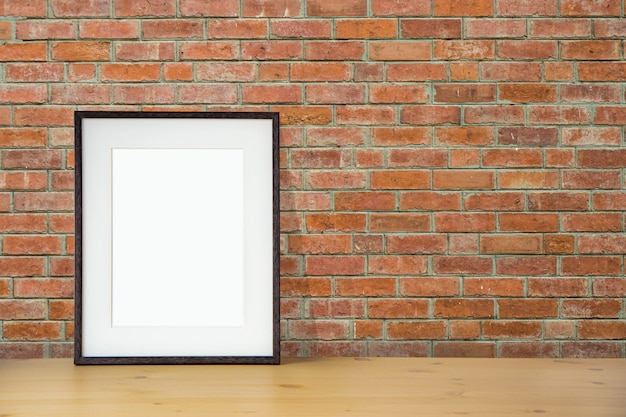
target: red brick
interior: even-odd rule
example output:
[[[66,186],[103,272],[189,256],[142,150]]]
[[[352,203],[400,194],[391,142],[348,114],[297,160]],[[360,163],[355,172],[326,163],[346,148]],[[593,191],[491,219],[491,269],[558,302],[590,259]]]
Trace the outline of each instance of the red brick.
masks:
[[[601,124],[622,125],[626,122],[626,109],[619,107],[598,107],[596,110],[595,123]]]
[[[307,146],[335,146],[358,145],[364,144],[365,141],[366,129],[357,127],[323,127],[317,128],[313,127],[307,129]]]
[[[47,214],[10,214],[0,214],[0,233],[30,233],[43,232],[47,231]]]
[[[593,295],[597,297],[622,297],[626,296],[626,278],[595,278],[592,285],[593,291]]]
[[[623,19],[599,19],[594,21],[594,33],[595,37],[608,38],[622,38],[626,37],[626,21]]]
[[[429,189],[431,180],[429,171],[415,170],[383,170],[381,171],[374,171],[370,173],[371,189]]]
[[[247,60],[286,60],[301,59],[303,55],[302,49],[302,45],[300,41],[284,40],[274,40],[272,41],[242,41],[242,59]]]
[[[510,213],[501,213],[499,216],[499,227],[501,231],[530,232],[557,232],[559,229],[559,216],[556,214],[552,214]]]
[[[324,17],[355,16],[367,16],[367,0],[344,0],[340,2],[329,2],[325,0],[308,0],[306,4],[307,7],[306,12],[307,16]]]
[[[355,82],[372,81],[383,81],[384,77],[383,72],[383,63],[357,62],[354,65],[354,78],[353,76]]]
[[[400,194],[400,210],[427,210],[431,211],[438,210],[460,210],[461,206],[461,199],[459,193],[443,193],[426,191],[428,192],[408,192]]]
[[[312,38],[331,38],[332,25],[330,21],[320,20],[289,20],[275,20],[271,22],[271,33],[276,36],[280,37],[295,38],[303,38],[307,39]]]
[[[183,39],[204,38],[204,24],[202,20],[194,19],[177,19],[163,19],[161,20],[146,20],[142,22],[142,35],[144,39],[159,39],[178,38]],[[209,33],[212,34],[212,26],[210,26]]]
[[[71,107],[49,106],[41,106],[35,107],[25,106],[25,107],[14,108],[14,122],[16,125],[37,126],[69,126],[73,125],[73,110]]]
[[[582,146],[586,145],[597,146],[619,146],[621,139],[621,128],[617,127],[573,127],[571,128],[565,128],[561,129],[562,141],[564,145],[571,146]]]
[[[452,62],[449,64],[450,70],[450,81],[477,81],[479,78],[479,71],[478,62]]]
[[[383,167],[383,151],[379,150],[365,149],[356,149],[356,166],[360,168],[378,168]]]
[[[301,16],[301,0],[244,0],[242,3],[242,17],[296,17]]]
[[[503,40],[497,42],[498,54],[498,58],[515,59],[527,59],[540,60],[553,58],[557,57],[558,46],[556,41],[513,40]]]
[[[524,204],[524,198],[522,194],[518,193],[496,193],[490,192],[488,193],[475,193],[469,194],[464,197],[464,206],[466,210],[471,211],[477,210],[482,211],[522,211]]]
[[[49,227],[51,232],[60,233],[74,233],[75,220],[73,214],[68,214],[56,213],[49,215]]]
[[[363,86],[348,84],[337,85],[337,84],[315,84],[306,86],[306,101],[315,104],[361,104],[365,102],[365,90]]]
[[[388,235],[386,239],[386,245],[387,253],[410,254],[424,254],[445,253],[447,249],[447,236],[443,234],[411,234],[409,235],[402,235],[400,236]]]
[[[447,72],[445,64],[428,62],[430,63],[391,63],[387,64],[387,81],[392,82],[405,82],[428,81],[443,81],[447,79]]]
[[[558,142],[558,129],[554,128],[532,127],[500,127],[498,130],[498,143],[502,145],[533,146],[556,146]]]
[[[488,0],[434,0],[434,16],[492,16],[494,13],[493,2]]]
[[[449,320],[449,339],[476,339],[480,337],[480,321],[458,320]]]
[[[52,320],[70,320],[74,318],[74,302],[71,300],[51,300],[49,310],[49,318]]]
[[[351,252],[351,240],[349,235],[325,234],[321,235],[289,235],[289,252],[299,254],[343,254]]]
[[[337,278],[335,282],[336,284],[336,294],[339,296],[365,296],[369,297],[392,296],[396,294],[396,278],[367,278]]]
[[[453,318],[490,318],[494,317],[494,309],[495,305],[493,300],[489,299],[450,298],[442,298],[434,300],[434,317]]]
[[[74,257],[54,257],[50,259],[50,276],[57,277],[70,277],[74,276]]]
[[[304,343],[307,354],[316,357],[361,357],[366,356],[366,342],[344,341],[338,341],[334,340],[332,341],[308,341]]]
[[[3,150],[3,160],[2,167],[6,169],[13,169],[17,168],[28,169],[57,169],[62,167],[62,151],[59,150],[37,149],[24,150],[20,149]]]
[[[387,325],[387,337],[391,340],[411,340],[434,339],[442,339],[446,337],[447,327],[445,321],[439,320],[434,321],[415,321],[389,322]]]
[[[424,19],[401,19],[401,32],[403,38],[410,38],[421,39],[425,38],[446,39],[453,39],[461,37],[461,19],[445,19],[428,18]]]
[[[363,318],[365,315],[365,303],[364,299],[313,299],[308,302],[306,318],[346,318],[350,317]]]
[[[574,300],[568,299],[563,301],[561,309],[561,316],[565,318],[619,318],[622,307],[622,302],[618,299],[578,299]]]
[[[434,167],[446,167],[448,164],[448,153],[443,149],[436,149],[424,148],[420,149],[406,148],[402,148],[398,149],[392,149],[388,151],[388,167],[413,167],[417,168]],[[427,136],[424,138],[430,142],[430,131],[426,130]],[[422,129],[420,128],[404,128],[407,129]],[[397,128],[392,128],[395,132]]]
[[[462,127],[435,127],[435,140],[436,144],[441,145],[455,146],[460,145],[466,146],[489,145],[495,143],[495,137],[493,127],[479,127],[475,126],[471,127],[464,126]]]
[[[115,17],[133,17],[137,16],[146,17],[174,17],[176,13],[176,0],[116,0],[115,5]]]
[[[10,235],[3,238],[3,253],[11,255],[31,255],[54,254],[62,254],[62,241],[60,236],[28,236]]]
[[[0,5],[1,15],[9,17],[46,17],[47,11],[47,4],[46,0],[37,0],[27,1],[16,0],[12,1],[3,1],[2,5]]]
[[[395,146],[418,145],[425,145],[430,144],[431,138],[430,129],[425,127],[375,127],[371,129],[371,136],[372,144],[376,146]],[[415,164],[422,162],[415,160]],[[390,159],[394,159],[393,158],[390,154]],[[369,95],[373,95],[371,91]],[[418,156],[418,154],[413,155]]]
[[[116,43],[115,54],[117,60],[126,61],[148,61],[173,60],[175,51],[173,42],[152,42],[144,41],[140,43],[126,42]],[[181,59],[184,59],[183,53],[187,51],[186,43],[181,44]],[[220,54],[218,57],[212,59],[228,59]],[[202,59],[211,59],[203,54]],[[189,42],[193,44],[194,42]]]
[[[584,0],[561,0],[560,9],[561,15],[566,16],[619,16],[621,12],[620,3],[610,0],[598,0],[591,2]]]
[[[569,256],[563,258],[561,268],[562,274],[567,275],[599,276],[606,275],[619,275],[621,272],[623,262],[620,256]]]
[[[354,253],[378,253],[383,252],[383,235],[355,235],[353,239],[353,243]]]
[[[610,321],[598,320],[579,321],[578,332],[579,339],[596,339],[615,340],[626,339],[626,321],[620,320]]]
[[[242,103],[298,103],[302,101],[302,92],[300,87],[295,85],[266,85],[254,84],[256,85],[242,86]]]
[[[79,27],[80,38],[113,39],[139,39],[139,21],[117,21],[95,20],[86,21],[80,22]]]
[[[104,17],[110,15],[110,0],[98,0],[86,2],[79,2],[68,0],[51,0],[51,4],[52,12],[55,17],[60,17],[64,18],[69,17]]]
[[[337,20],[335,23],[336,39],[377,39],[396,38],[398,29],[397,26],[397,21],[394,19],[346,19],[342,20]]]
[[[109,103],[111,89],[108,85],[85,84],[64,84],[60,85],[51,85],[51,102],[58,104],[104,104]]]
[[[317,82],[340,81],[349,81],[351,77],[351,68],[349,64],[342,62],[327,62],[321,63],[306,62],[302,63],[295,63],[291,65],[291,81]]]
[[[526,21],[522,19],[486,19],[468,19],[466,23],[467,27],[466,31],[468,38],[513,38],[524,37],[526,34]]]
[[[454,234],[449,234],[449,253],[454,255],[461,254],[465,255],[470,254],[478,254],[479,250],[478,240],[478,234],[468,233],[458,233]]]
[[[495,102],[496,98],[496,87],[492,84],[434,84],[435,94],[435,102],[444,103],[468,103],[491,102]]]
[[[288,331],[291,338],[307,340],[314,339],[329,340],[346,339],[349,333],[348,321],[338,320],[299,320],[297,321],[290,321],[288,324]]]
[[[307,60],[316,61],[334,61],[357,60],[362,60],[365,53],[365,41],[349,41],[307,41],[305,45],[305,55]],[[367,63],[355,63],[355,77],[357,77],[358,64],[364,65]],[[370,64],[373,65],[383,65],[381,64]],[[382,67],[380,70],[382,76]],[[367,74],[371,76],[372,74]]]
[[[0,300],[0,320],[19,320],[40,319],[44,319],[46,315],[47,306],[44,300]]]
[[[400,274],[417,275],[421,275],[426,273],[428,268],[428,262],[426,256],[414,256],[396,255],[394,256],[370,256],[369,259],[367,268],[368,274],[373,274],[396,275]]]
[[[0,298],[7,298],[11,296],[11,288],[10,284],[13,280],[9,278],[4,278],[6,279],[0,279]],[[395,293],[395,278],[394,280],[394,295]]]
[[[514,297],[519,297],[524,295],[524,280],[520,278],[484,278],[466,277],[463,281],[464,292],[462,293],[466,296],[491,296]]]
[[[574,40],[570,41],[561,41],[561,59],[578,60],[616,60],[620,58],[621,49],[621,45],[619,41],[607,40]]]
[[[555,102],[557,98],[557,86],[554,84],[501,84],[500,87],[499,99],[502,101],[507,101],[519,103],[546,102]]]
[[[178,87],[179,101],[182,103],[194,103],[227,104],[236,103],[238,99],[237,94],[237,88],[235,85],[223,84],[209,84],[205,85],[197,84],[192,85],[182,85]],[[169,102],[169,98],[167,95],[163,98],[163,102]],[[153,100],[159,100],[156,96]],[[170,86],[162,86],[168,88]]]
[[[567,342],[568,341],[562,343],[562,357],[567,358],[619,358],[623,357],[623,349],[620,342],[587,342],[575,341]]]
[[[74,209],[74,204],[73,193],[67,192],[24,192],[20,193],[16,193],[15,196],[14,206],[16,211],[69,211]]]
[[[189,63],[165,63],[164,66],[164,72],[163,70],[165,80],[172,81],[193,81],[193,64]]]
[[[616,82],[622,82],[626,81],[626,62],[582,62],[578,64],[578,74],[580,81],[593,81]]]
[[[23,322],[15,321],[15,322],[6,322],[3,327],[3,335],[5,339],[10,340],[52,340],[61,338],[61,328],[59,322]]]
[[[481,65],[481,79],[488,81],[500,81],[513,82],[517,81],[538,82],[542,80],[542,71],[540,63],[530,62],[510,62],[487,62]]]
[[[218,2],[208,2],[204,0],[180,0],[179,9],[182,17],[237,17],[239,14],[239,0],[222,0]]]
[[[327,213],[323,214],[312,213],[306,215],[306,225],[308,231],[364,231],[366,224],[366,214],[350,213]]]
[[[466,256],[435,256],[433,259],[433,271],[438,274],[491,274],[493,269],[491,258],[486,257]]]
[[[498,302],[499,314],[499,318],[504,319],[522,319],[526,318],[533,319],[558,317],[558,299],[499,299]]]
[[[558,187],[558,173],[555,171],[544,170],[546,171],[503,171],[499,172],[498,179],[499,188],[504,189],[553,189]]]
[[[14,283],[14,296],[17,298],[70,298],[74,295],[74,279],[55,278],[51,279],[31,278],[25,278],[23,279],[16,279]]]
[[[491,213],[435,213],[435,230],[439,232],[489,232],[495,230],[495,216]]]
[[[545,339],[574,339],[574,322],[569,320],[553,320],[551,321],[545,321]]]
[[[370,231],[375,232],[426,232],[430,230],[430,219],[429,215],[420,213],[383,213],[379,214],[373,213],[370,216]]]
[[[501,340],[508,339],[539,339],[542,335],[542,327],[541,322],[537,321],[482,321],[482,332],[484,337],[488,339],[497,339]]]
[[[366,176],[365,172],[349,172],[324,171],[322,172],[310,172],[306,174],[305,183],[310,189],[364,189],[366,185]]]
[[[622,210],[626,207],[626,193],[618,192],[605,192],[594,194],[593,203],[593,208],[596,210],[605,210],[609,211]]]
[[[502,275],[537,275],[541,276],[546,275],[556,275],[556,257],[552,256],[533,256],[523,257],[503,257],[496,259],[496,273]]]
[[[585,193],[546,192],[541,193],[528,193],[528,206],[530,211],[586,211],[589,207],[589,195]]]
[[[449,166],[452,168],[461,168],[478,167],[480,162],[480,153],[478,149],[468,148],[470,149],[450,149],[449,156]]]
[[[430,60],[431,52],[431,47],[430,42],[400,41],[378,41],[369,43],[369,57],[371,60],[394,61],[426,61]]]
[[[590,84],[586,85],[561,85],[561,100],[565,102],[592,102],[603,103],[612,102],[616,103],[620,102],[620,89],[615,85],[601,85]]]
[[[368,318],[375,318],[389,319],[398,318],[428,318],[429,314],[429,308],[430,302],[426,299],[412,299],[384,298],[370,299],[368,305]]]
[[[11,127],[7,128],[0,128],[0,146],[5,148],[14,147],[40,147],[45,146],[47,139],[47,133],[45,129],[41,128],[32,128]],[[8,175],[8,173],[3,173],[4,175]],[[0,181],[1,184],[4,181]],[[4,188],[1,185],[0,188]]]
[[[42,63],[30,64],[6,64],[6,82],[54,82],[63,81],[64,77],[64,65],[59,63]]]
[[[504,358],[555,358],[559,357],[559,345],[554,342],[516,342],[501,342],[499,345],[499,357]]]
[[[426,278],[400,278],[400,294],[404,296],[432,297],[441,296],[454,296],[459,295],[459,279],[452,277],[430,277]]]
[[[495,185],[495,178],[493,172],[489,171],[451,170],[444,171],[435,171],[433,179],[433,189],[453,189],[468,190],[493,189]]]
[[[585,278],[568,278],[559,277],[555,278],[529,278],[528,283],[528,296],[533,297],[579,297],[588,295],[588,280]]]
[[[428,357],[431,351],[430,342],[425,341],[421,342],[407,341],[409,342],[398,342],[394,341],[390,342],[384,341],[370,341],[368,344],[368,356],[373,357]]]
[[[622,215],[619,213],[578,213],[574,214],[562,214],[563,231],[590,232],[619,232],[623,231],[622,224]]]
[[[466,123],[471,124],[500,123],[511,125],[512,124],[522,124],[524,121],[524,110],[521,106],[501,105],[486,105],[482,106],[466,106],[465,109],[464,119]],[[499,131],[500,131],[506,128],[500,128]]]
[[[291,155],[291,164],[292,168],[340,168],[346,166],[351,155],[344,150],[336,149],[313,149],[293,149]]]
[[[294,210],[318,211],[330,209],[330,194],[323,192],[287,192],[281,194],[281,199],[280,206],[281,210],[289,211]]]
[[[331,280],[328,278],[288,278],[282,277],[280,281],[281,296],[331,296]]]
[[[482,161],[484,167],[540,167],[543,165],[543,153],[538,149],[521,149],[517,148],[513,149],[494,149],[486,150],[483,152]]]
[[[574,67],[573,62],[544,62],[544,77],[546,81],[574,81]]]
[[[544,249],[545,253],[552,254],[570,254],[574,253],[574,235],[567,235],[555,234],[553,235],[544,235]]]
[[[494,41],[486,40],[435,40],[434,56],[436,59],[447,60],[478,60],[493,59],[495,56],[495,46]]]
[[[71,21],[57,20],[28,20],[26,21],[19,21],[15,23],[16,33],[16,38],[26,40],[39,40],[62,39],[71,39],[75,38],[75,23]]]
[[[468,357],[479,358],[492,358],[496,357],[495,342],[479,342],[474,341],[470,342],[439,342],[434,344],[434,357],[441,357],[466,358]]]
[[[384,124],[394,124],[396,120],[396,111],[394,106],[381,106],[375,105],[371,106],[357,105],[347,105],[337,108],[336,113],[336,118],[337,124],[363,125]]]
[[[560,38],[558,39],[577,37],[589,37],[591,33],[591,21],[588,19],[576,19],[560,17],[556,19],[535,19],[531,20],[530,33],[532,38]]]
[[[562,180],[564,189],[617,189],[621,188],[621,181],[619,171],[611,170],[600,171],[582,170],[567,170],[563,172],[563,178]]]
[[[258,71],[259,73],[258,80],[263,82],[268,81],[284,81],[288,80],[289,76],[289,64],[283,63],[264,62],[259,64]]]
[[[557,12],[557,2],[553,0],[498,0],[497,5],[497,11],[498,15],[507,16],[556,16]]]
[[[13,35],[13,33],[12,26],[13,28],[12,22],[11,22],[5,21],[7,22],[0,22],[0,39],[4,40],[8,40],[12,39]]]
[[[322,275],[363,275],[365,271],[365,258],[362,256],[310,256],[306,258],[306,274],[318,276]]]
[[[65,42],[61,41],[52,43],[52,59],[56,61],[109,61],[111,54],[111,43],[104,41],[85,41]]]
[[[409,2],[405,2],[401,0],[373,0],[371,5],[372,11],[374,16],[411,16],[430,15],[431,10],[430,1],[428,0],[417,0]]]
[[[45,103],[47,98],[46,86],[41,84],[34,84],[30,85],[26,84],[16,84],[10,85],[6,84],[4,85],[0,85],[0,103],[22,104],[31,103]]]
[[[230,41],[210,41],[206,42],[198,41],[193,42],[185,42],[181,44],[179,49],[181,60],[231,60],[236,58],[239,54],[239,46],[236,42]],[[227,73],[231,72],[235,68],[230,68],[238,64],[240,68],[246,67],[253,68],[253,64],[247,63],[238,63],[234,64],[228,63],[201,63],[198,67],[198,72],[202,75],[207,68],[212,68],[216,65],[230,66],[222,69]],[[227,78],[231,76],[226,74],[221,74],[221,78]]]
[[[481,236],[480,242],[481,248],[481,253],[488,254],[499,254],[503,253],[514,254],[534,254],[541,253],[543,238],[539,235],[519,235],[487,235]]]

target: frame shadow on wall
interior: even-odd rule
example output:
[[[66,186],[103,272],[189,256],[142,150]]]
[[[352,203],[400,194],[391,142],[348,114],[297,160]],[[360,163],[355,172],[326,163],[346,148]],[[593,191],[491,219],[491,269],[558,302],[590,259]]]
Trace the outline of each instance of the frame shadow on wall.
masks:
[[[75,364],[175,364],[242,363],[275,364],[280,362],[279,305],[279,186],[278,159],[279,127],[278,113],[178,112],[79,112],[75,112],[76,221]]]

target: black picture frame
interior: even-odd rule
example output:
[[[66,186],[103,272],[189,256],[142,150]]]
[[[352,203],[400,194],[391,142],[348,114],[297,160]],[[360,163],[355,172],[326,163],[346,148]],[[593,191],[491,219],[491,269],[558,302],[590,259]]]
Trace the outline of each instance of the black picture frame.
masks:
[[[279,114],[274,112],[153,112],[75,111],[75,318],[74,361],[75,365],[201,364],[280,364],[279,259]],[[162,199],[156,177],[170,185],[170,175],[175,178],[168,192],[188,203],[184,211],[172,213],[149,204],[153,196]],[[179,257],[168,261],[170,247],[163,241],[164,252],[151,243],[167,233],[173,238],[187,237],[198,244],[176,246],[173,251]],[[159,309],[175,298],[177,305],[166,318]],[[184,293],[166,281],[168,276],[184,282]],[[161,160],[172,166],[164,175],[158,167]],[[158,232],[144,233],[149,222],[151,218]],[[141,300],[140,308],[133,307],[133,296]],[[175,217],[184,227],[166,222]],[[148,294],[166,294],[171,298],[163,299]],[[235,312],[221,315],[219,308]],[[226,216],[229,221],[221,222],[218,216]],[[182,192],[177,185],[185,181]],[[210,309],[211,314],[196,314]],[[220,239],[231,242],[223,246]],[[190,157],[197,163],[187,163]]]

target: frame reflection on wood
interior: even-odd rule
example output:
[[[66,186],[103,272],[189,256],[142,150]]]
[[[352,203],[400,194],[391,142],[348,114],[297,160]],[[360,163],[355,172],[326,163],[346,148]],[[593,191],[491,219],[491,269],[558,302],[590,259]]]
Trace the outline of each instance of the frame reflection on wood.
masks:
[[[279,296],[278,113],[165,113],[143,112],[75,112],[76,220],[75,364],[279,363]]]

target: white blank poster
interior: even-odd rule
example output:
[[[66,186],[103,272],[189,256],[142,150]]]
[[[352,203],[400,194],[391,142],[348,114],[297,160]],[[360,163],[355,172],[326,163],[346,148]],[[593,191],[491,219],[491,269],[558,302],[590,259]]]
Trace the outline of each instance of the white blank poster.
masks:
[[[128,326],[178,326],[187,327],[244,326],[244,153],[242,149],[135,149],[112,148],[111,170],[112,240],[112,288],[111,307],[113,327]]]

